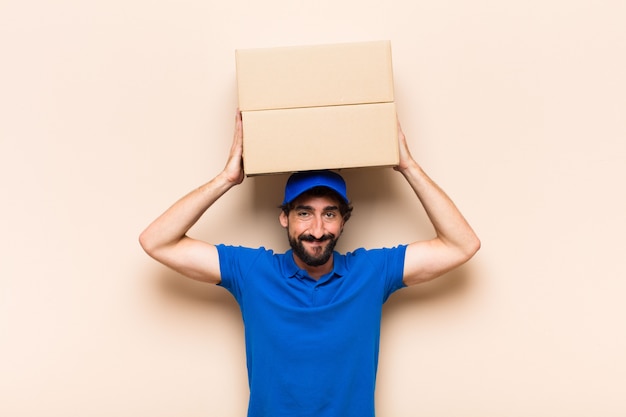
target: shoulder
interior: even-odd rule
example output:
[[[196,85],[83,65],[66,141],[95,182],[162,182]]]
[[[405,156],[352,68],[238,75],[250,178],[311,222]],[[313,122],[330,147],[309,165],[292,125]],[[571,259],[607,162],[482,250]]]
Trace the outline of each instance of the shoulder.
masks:
[[[273,251],[264,247],[258,247],[256,248],[241,246],[222,244],[218,244],[216,247],[220,253],[231,254],[231,253],[236,254],[261,254],[268,253],[272,255]]]
[[[227,262],[232,262],[247,265],[257,262],[270,263],[276,265],[281,265],[288,262],[292,258],[290,250],[284,253],[276,253],[274,250],[261,247],[254,248],[250,247],[220,244],[216,245],[220,260],[220,263]]]
[[[340,256],[343,256],[348,262],[353,261],[357,261],[364,260],[362,261],[381,259],[387,259],[399,256],[403,258],[406,251],[407,245],[398,245],[400,246],[368,249],[364,248],[359,248]]]
[[[395,272],[403,267],[406,250],[407,245],[399,245],[399,246],[387,248],[387,247],[371,249],[361,248],[356,249],[339,256],[340,261],[348,271],[368,269],[380,271],[382,269]]]
[[[342,256],[344,270],[346,274],[359,277],[359,281],[371,283],[377,282],[381,284],[381,288],[384,294],[383,301],[387,299],[390,294],[404,286],[403,281],[404,260],[407,245],[400,245],[395,247],[371,249],[359,248]]]
[[[253,280],[261,276],[270,276],[280,270],[282,262],[283,255],[275,254],[273,250],[262,247],[256,248],[220,244],[216,246],[218,252],[219,258],[221,278],[221,285],[237,295],[245,281]]]
[[[227,262],[234,262],[247,264],[256,260],[264,260],[262,259],[270,260],[280,255],[275,254],[273,250],[262,247],[254,248],[242,246],[220,244],[216,246],[220,259],[220,263]]]

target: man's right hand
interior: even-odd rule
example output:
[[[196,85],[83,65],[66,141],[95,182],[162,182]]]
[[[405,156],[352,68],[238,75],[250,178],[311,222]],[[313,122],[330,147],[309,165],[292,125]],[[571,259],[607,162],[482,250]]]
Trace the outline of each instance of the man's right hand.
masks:
[[[231,146],[229,157],[224,170],[228,180],[234,184],[238,184],[242,183],[245,177],[243,166],[243,134],[242,117],[241,112],[237,109],[235,120],[235,124],[233,142]]]
[[[194,190],[179,200],[148,226],[140,236],[140,243],[144,250],[155,259],[174,270],[190,278],[212,283],[219,283],[221,279],[220,274],[218,250],[213,244],[188,237],[186,234],[212,204],[231,188],[241,183],[245,176],[243,168],[243,133],[241,112],[237,111],[236,116],[233,142],[226,165],[222,172],[209,182]]]

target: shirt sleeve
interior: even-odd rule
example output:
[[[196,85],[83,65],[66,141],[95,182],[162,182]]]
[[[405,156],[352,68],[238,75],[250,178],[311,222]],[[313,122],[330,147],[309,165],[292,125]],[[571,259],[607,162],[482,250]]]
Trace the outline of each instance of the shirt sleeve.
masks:
[[[225,288],[234,296],[237,301],[241,300],[243,291],[245,290],[245,281],[250,269],[254,267],[262,254],[268,252],[263,248],[250,248],[239,246],[232,246],[220,244],[216,245],[219,256],[221,282],[217,285]]]
[[[381,249],[385,253],[386,265],[386,271],[387,269],[385,286],[384,301],[394,292],[406,286],[403,281],[404,269],[404,264],[406,249],[407,245],[403,245],[388,249]]]
[[[369,272],[370,279],[374,280],[380,292],[381,300],[384,303],[392,293],[406,286],[403,281],[404,266],[404,262],[407,245],[401,245],[396,247],[388,248],[367,249],[361,248],[349,254],[349,258],[356,257],[362,261],[355,261],[361,264],[360,268],[367,268],[364,270]]]
[[[219,257],[220,274],[221,282],[216,285],[223,287],[233,294],[236,298],[238,297],[234,294],[240,292],[236,289],[238,286],[235,270],[237,269],[235,264],[234,247],[221,244],[220,245],[216,245]]]

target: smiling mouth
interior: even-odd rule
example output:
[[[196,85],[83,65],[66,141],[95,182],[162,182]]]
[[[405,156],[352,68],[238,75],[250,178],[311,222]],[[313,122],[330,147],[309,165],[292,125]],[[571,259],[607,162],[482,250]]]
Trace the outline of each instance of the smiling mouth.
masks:
[[[330,258],[334,249],[336,240],[334,234],[329,233],[317,238],[307,233],[295,238],[289,238],[290,245],[294,252],[294,254],[306,264],[310,266],[319,266],[325,264]]]
[[[308,235],[303,235],[299,237],[299,239],[302,243],[302,241],[312,243],[322,243],[334,239],[334,235],[332,234],[326,234],[319,238],[316,238],[311,235],[306,234]]]
[[[307,242],[308,244],[309,249],[316,253],[322,252],[325,248],[327,246],[325,242],[323,241],[316,241],[312,242]]]

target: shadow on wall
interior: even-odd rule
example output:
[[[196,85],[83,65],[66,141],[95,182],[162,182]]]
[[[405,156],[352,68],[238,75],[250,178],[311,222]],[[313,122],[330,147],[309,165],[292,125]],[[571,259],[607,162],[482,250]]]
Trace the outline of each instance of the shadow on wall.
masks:
[[[467,297],[473,288],[476,277],[471,264],[466,264],[440,277],[428,282],[404,289],[392,295],[384,307],[385,315],[390,316],[400,312],[409,307],[414,308],[418,306],[421,308],[426,308],[434,304],[441,303],[448,303],[457,299]]]
[[[288,174],[277,174],[273,175],[268,175],[251,177],[246,179],[246,181],[253,181],[253,199],[255,208],[265,210],[275,217],[279,214],[278,206],[282,203],[284,196],[284,188],[289,176]]]
[[[401,175],[390,167],[371,168],[351,169],[340,171],[347,183],[349,196],[355,207],[381,202],[387,202],[394,205],[401,204],[403,198],[402,194],[396,185],[397,181],[401,180],[404,186],[409,187]]]
[[[371,248],[393,246],[418,240],[431,238],[433,234],[432,227],[419,202],[401,174],[389,167],[375,168],[344,169],[339,171],[346,181],[350,200],[354,207],[353,215],[346,227],[337,247],[338,252],[346,252],[360,247]],[[279,212],[278,207],[283,200],[284,187],[289,174],[278,174],[248,178],[250,193],[245,207],[241,208],[243,222],[256,219],[255,228],[267,227],[264,222],[276,223]],[[266,239],[271,239],[270,246],[278,250],[287,248],[286,240],[282,232],[274,227],[264,230]],[[266,240],[260,244],[269,244]]]
[[[174,302],[210,310],[219,310],[221,319],[229,317],[238,325],[240,318],[239,307],[229,291],[217,286],[192,280],[164,268],[156,277],[155,288],[159,296]],[[471,263],[462,266],[432,281],[401,290],[392,295],[388,302],[384,305],[385,316],[389,317],[406,309],[415,307],[426,308],[434,303],[447,303],[456,299],[466,297],[471,290],[476,276]]]
[[[216,308],[222,311],[229,316],[236,317],[240,315],[239,308],[236,302],[230,293],[225,289],[212,284],[193,280],[185,277],[175,272],[163,267],[156,277],[155,289],[159,295],[171,301],[200,307],[205,306],[212,309]]]
[[[393,184],[396,178],[402,176],[389,168],[361,168],[357,169],[345,169],[337,171],[347,180],[348,196],[353,204],[366,204],[373,201],[400,201],[402,197]],[[251,177],[245,180],[253,182],[253,199],[257,208],[272,210],[272,213],[282,203],[284,190],[289,174],[276,174]]]
[[[378,247],[394,245],[431,237],[432,228],[419,203],[403,177],[391,168],[367,168],[363,169],[345,169],[340,171],[348,184],[348,195],[355,207],[355,216],[350,220],[347,231],[340,240],[338,250],[342,252],[358,247]],[[283,199],[284,187],[290,174],[277,174],[246,178],[250,191],[245,204],[237,207],[240,211],[241,227],[251,216],[270,225],[255,223],[245,230],[256,234],[260,232],[269,245],[285,249],[288,245],[280,228],[276,226],[279,206]],[[435,280],[396,293],[386,305],[387,310],[393,311],[408,303],[421,305],[460,296],[471,288],[472,274],[471,262]],[[238,306],[230,294],[224,289],[185,278],[164,268],[158,277],[159,292],[175,299],[192,303],[205,304],[239,314]]]

